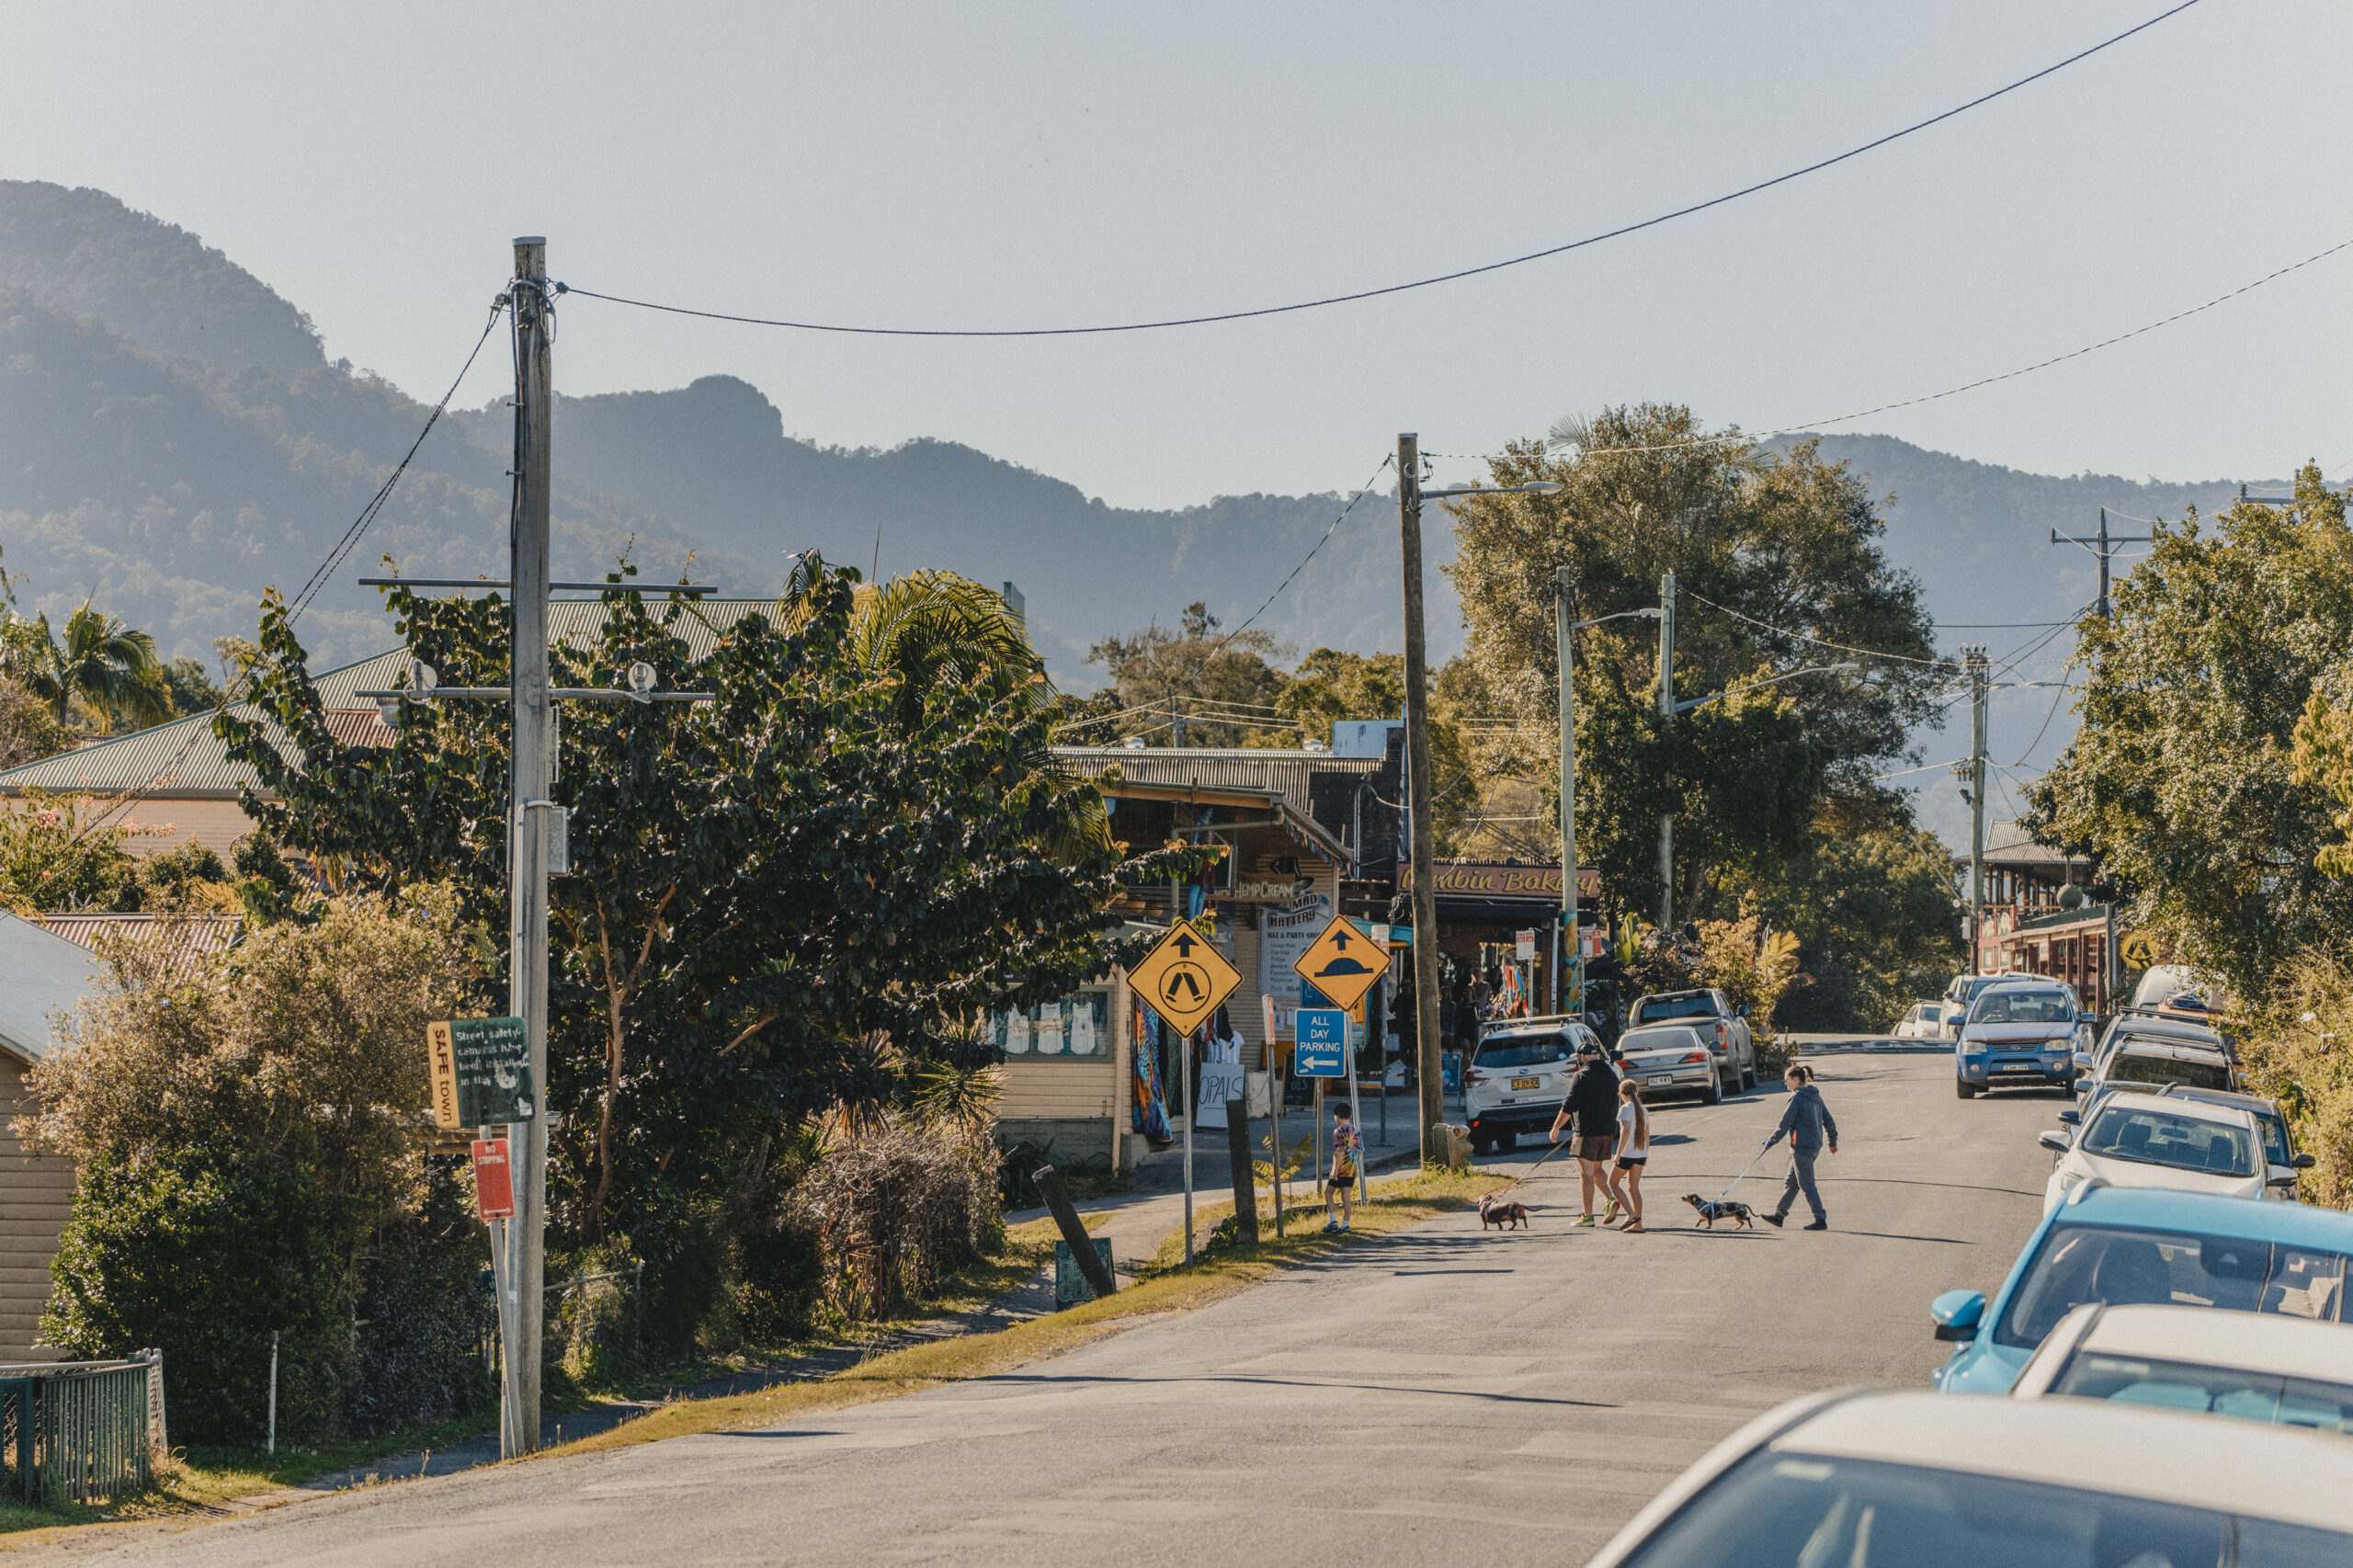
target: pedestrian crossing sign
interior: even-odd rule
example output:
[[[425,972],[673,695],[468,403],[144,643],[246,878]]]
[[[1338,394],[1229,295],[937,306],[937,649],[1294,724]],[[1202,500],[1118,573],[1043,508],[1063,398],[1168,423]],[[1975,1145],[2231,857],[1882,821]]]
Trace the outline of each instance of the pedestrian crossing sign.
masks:
[[[1344,1010],[1354,1011],[1372,984],[1385,973],[1388,953],[1346,916],[1336,916],[1303,954],[1293,962],[1295,971],[1332,1004]]]
[[[1188,1035],[1210,1018],[1241,982],[1242,976],[1209,939],[1188,921],[1177,920],[1165,937],[1130,971],[1130,983],[1152,1009],[1181,1034]]]

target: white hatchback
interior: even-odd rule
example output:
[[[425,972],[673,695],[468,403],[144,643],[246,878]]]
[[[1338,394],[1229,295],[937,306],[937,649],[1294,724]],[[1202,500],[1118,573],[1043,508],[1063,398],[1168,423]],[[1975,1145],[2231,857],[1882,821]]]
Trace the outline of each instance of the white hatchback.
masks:
[[[2010,1392],[2013,1398],[2071,1397],[2221,1415],[2353,1437],[2353,1334],[2336,1323],[2275,1314],[2219,1312],[2198,1306],[2093,1302],[2084,1303],[2063,1317],[2020,1371]],[[2336,1303],[2315,1300],[2311,1310],[2334,1313]]]
[[[2165,1096],[2117,1091],[2100,1097],[2088,1123],[2071,1140],[2064,1132],[2044,1132],[2038,1142],[2059,1155],[2046,1187],[2044,1212],[2049,1214],[2074,1190],[2091,1179],[2116,1187],[2154,1187],[2256,1199],[2268,1196],[2269,1173],[2258,1124],[2246,1109]]]

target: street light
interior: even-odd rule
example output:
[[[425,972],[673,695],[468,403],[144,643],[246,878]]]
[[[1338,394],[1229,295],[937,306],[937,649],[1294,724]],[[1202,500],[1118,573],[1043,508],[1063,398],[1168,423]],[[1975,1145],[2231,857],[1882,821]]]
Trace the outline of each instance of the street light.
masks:
[[[1421,506],[1425,498],[1447,499],[1463,496],[1558,493],[1564,487],[1556,482],[1540,481],[1506,487],[1470,486],[1422,491],[1417,435],[1401,432],[1397,448],[1405,642],[1407,830],[1410,851],[1419,1124],[1418,1141],[1425,1164],[1434,1156],[1430,1129],[1443,1118],[1442,1071],[1439,1046],[1438,966],[1432,836],[1432,794],[1427,720],[1427,687],[1422,569]]]
[[[1810,674],[1851,672],[1861,668],[1859,664],[1850,662],[1793,670],[1759,681],[1728,689],[1705,698],[1678,702],[1674,705],[1673,713],[1679,715],[1724,699],[1779,683],[1785,680]]]

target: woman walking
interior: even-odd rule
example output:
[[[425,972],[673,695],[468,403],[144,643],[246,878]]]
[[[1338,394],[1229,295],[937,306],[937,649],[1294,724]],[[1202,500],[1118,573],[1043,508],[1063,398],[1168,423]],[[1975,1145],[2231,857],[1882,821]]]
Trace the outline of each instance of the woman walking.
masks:
[[[1650,1133],[1640,1084],[1630,1078],[1620,1085],[1618,1153],[1611,1182],[1611,1203],[1624,1207],[1630,1216],[1620,1229],[1627,1234],[1643,1232],[1641,1184],[1649,1154]]]
[[[1327,1191],[1327,1221],[1324,1231],[1345,1233],[1349,1230],[1363,1145],[1361,1135],[1352,1120],[1348,1101],[1343,1099],[1335,1104],[1335,1124],[1331,1136],[1332,1167]],[[1336,1217],[1332,1211],[1336,1202],[1339,1211]]]

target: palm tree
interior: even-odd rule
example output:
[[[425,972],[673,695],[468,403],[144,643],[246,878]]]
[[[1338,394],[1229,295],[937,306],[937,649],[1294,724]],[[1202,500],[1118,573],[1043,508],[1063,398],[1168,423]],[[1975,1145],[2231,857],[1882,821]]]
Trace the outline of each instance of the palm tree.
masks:
[[[80,699],[101,733],[111,733],[117,721],[127,720],[139,727],[170,717],[171,702],[155,642],[147,631],[130,629],[118,618],[100,613],[87,601],[67,619],[61,642],[44,613],[29,621],[12,615],[0,635],[7,665],[28,689],[50,707],[60,723],[68,722],[74,701]]]

